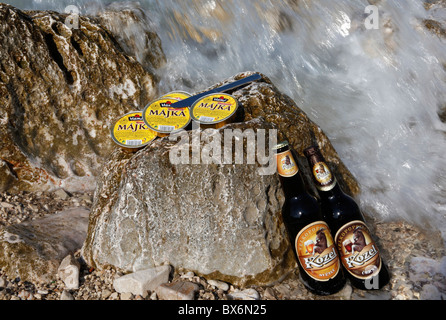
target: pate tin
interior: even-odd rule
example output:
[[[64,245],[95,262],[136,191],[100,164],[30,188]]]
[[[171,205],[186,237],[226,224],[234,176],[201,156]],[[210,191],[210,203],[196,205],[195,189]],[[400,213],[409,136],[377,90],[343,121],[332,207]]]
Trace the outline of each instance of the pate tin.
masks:
[[[219,128],[231,122],[235,117],[239,104],[236,98],[228,94],[222,93],[214,93],[205,96],[193,103],[191,107],[191,118],[196,122],[206,127]]]
[[[169,105],[179,101],[173,98],[161,98],[150,103],[143,109],[143,121],[149,128],[157,132],[157,135],[161,137],[166,136],[173,132],[186,128],[191,121],[189,110],[189,108],[174,108]]]
[[[146,126],[143,120],[141,111],[133,111],[126,114],[121,117],[115,122],[111,128],[111,136],[114,142],[123,148],[134,149],[143,147],[156,138],[156,132],[155,132]]]

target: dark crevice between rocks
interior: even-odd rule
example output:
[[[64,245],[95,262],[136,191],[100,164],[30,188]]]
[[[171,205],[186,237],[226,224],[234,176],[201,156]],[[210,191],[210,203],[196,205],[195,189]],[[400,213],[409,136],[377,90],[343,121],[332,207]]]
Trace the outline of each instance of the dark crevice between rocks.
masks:
[[[81,57],[82,55],[83,57],[83,52],[78,42],[72,37],[70,39],[71,44]]]
[[[24,120],[25,109],[20,101],[13,84],[9,82],[6,86],[6,87],[11,97],[12,106],[14,111],[14,117],[10,119],[9,124],[10,128],[12,129],[11,131],[13,134],[16,140],[21,141],[19,134],[22,128],[23,128]]]
[[[4,162],[4,163],[8,168],[12,176],[14,176],[17,180],[18,178],[18,176],[15,170],[14,169],[14,165],[10,162],[4,159],[1,160]]]
[[[60,35],[57,27],[57,21],[56,23],[52,23],[51,26],[52,30],[56,33],[54,34]]]
[[[70,72],[66,67],[63,62],[63,58],[59,51],[55,42],[52,34],[46,33],[44,37],[46,43],[51,57],[57,64],[63,73],[66,80],[69,85],[73,85],[74,81],[73,77]]]

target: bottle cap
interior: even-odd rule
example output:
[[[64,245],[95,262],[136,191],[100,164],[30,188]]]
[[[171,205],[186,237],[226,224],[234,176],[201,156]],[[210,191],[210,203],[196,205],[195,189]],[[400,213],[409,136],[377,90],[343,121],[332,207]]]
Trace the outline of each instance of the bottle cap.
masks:
[[[305,149],[304,150],[304,154],[307,158],[308,157],[315,154],[319,152],[319,147],[316,145],[312,146],[311,146]]]
[[[286,141],[283,141],[279,143],[271,149],[274,150],[278,150],[289,145],[288,141],[284,140]]]

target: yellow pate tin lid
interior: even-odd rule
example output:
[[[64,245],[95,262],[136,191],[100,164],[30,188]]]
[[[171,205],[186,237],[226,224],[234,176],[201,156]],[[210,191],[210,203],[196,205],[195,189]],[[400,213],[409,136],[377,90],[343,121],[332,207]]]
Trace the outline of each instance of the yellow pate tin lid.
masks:
[[[193,120],[203,124],[213,124],[221,122],[229,118],[234,115],[238,107],[238,102],[236,98],[228,94],[220,93],[214,93],[205,96],[198,100],[193,103],[191,107],[191,116]]]
[[[143,120],[142,113],[141,111],[134,111],[126,114],[117,120],[111,128],[111,136],[114,142],[123,147],[128,148],[138,148],[142,147],[146,145],[153,140],[157,136],[156,132],[155,132],[146,126]]]
[[[143,119],[147,126],[156,132],[168,134],[174,131],[178,130],[183,129],[190,123],[191,119],[190,115],[189,108],[174,108],[169,106],[178,101],[172,98],[163,98],[154,101],[150,103],[144,108],[143,113]]]
[[[185,99],[192,96],[188,93],[184,91],[173,91],[163,95],[160,99],[163,98],[172,98],[179,101]]]

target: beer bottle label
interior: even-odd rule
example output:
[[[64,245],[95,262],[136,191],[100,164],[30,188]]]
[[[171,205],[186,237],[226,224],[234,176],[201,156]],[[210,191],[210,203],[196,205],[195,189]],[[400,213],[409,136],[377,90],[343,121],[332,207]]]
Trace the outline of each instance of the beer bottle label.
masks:
[[[335,185],[336,181],[328,166],[325,162],[321,161],[314,164],[312,171],[316,181],[316,186],[319,190],[324,191],[328,191],[332,189]]]
[[[355,220],[345,225],[339,229],[335,236],[336,246],[341,257],[342,263],[349,273],[360,279],[366,279],[376,275],[380,272],[381,266],[381,258],[377,247],[375,243],[372,239],[369,231],[364,222],[359,220]]]
[[[328,225],[322,221],[318,221],[308,225],[300,231],[295,240],[295,247],[299,262],[307,274],[314,279],[320,281],[327,281],[337,275],[340,269],[340,264],[338,255],[335,248],[335,244],[331,235]]]
[[[278,154],[276,154],[277,164],[277,170],[279,175],[285,177],[290,177],[295,175],[298,171],[298,167],[290,150],[286,151]]]

